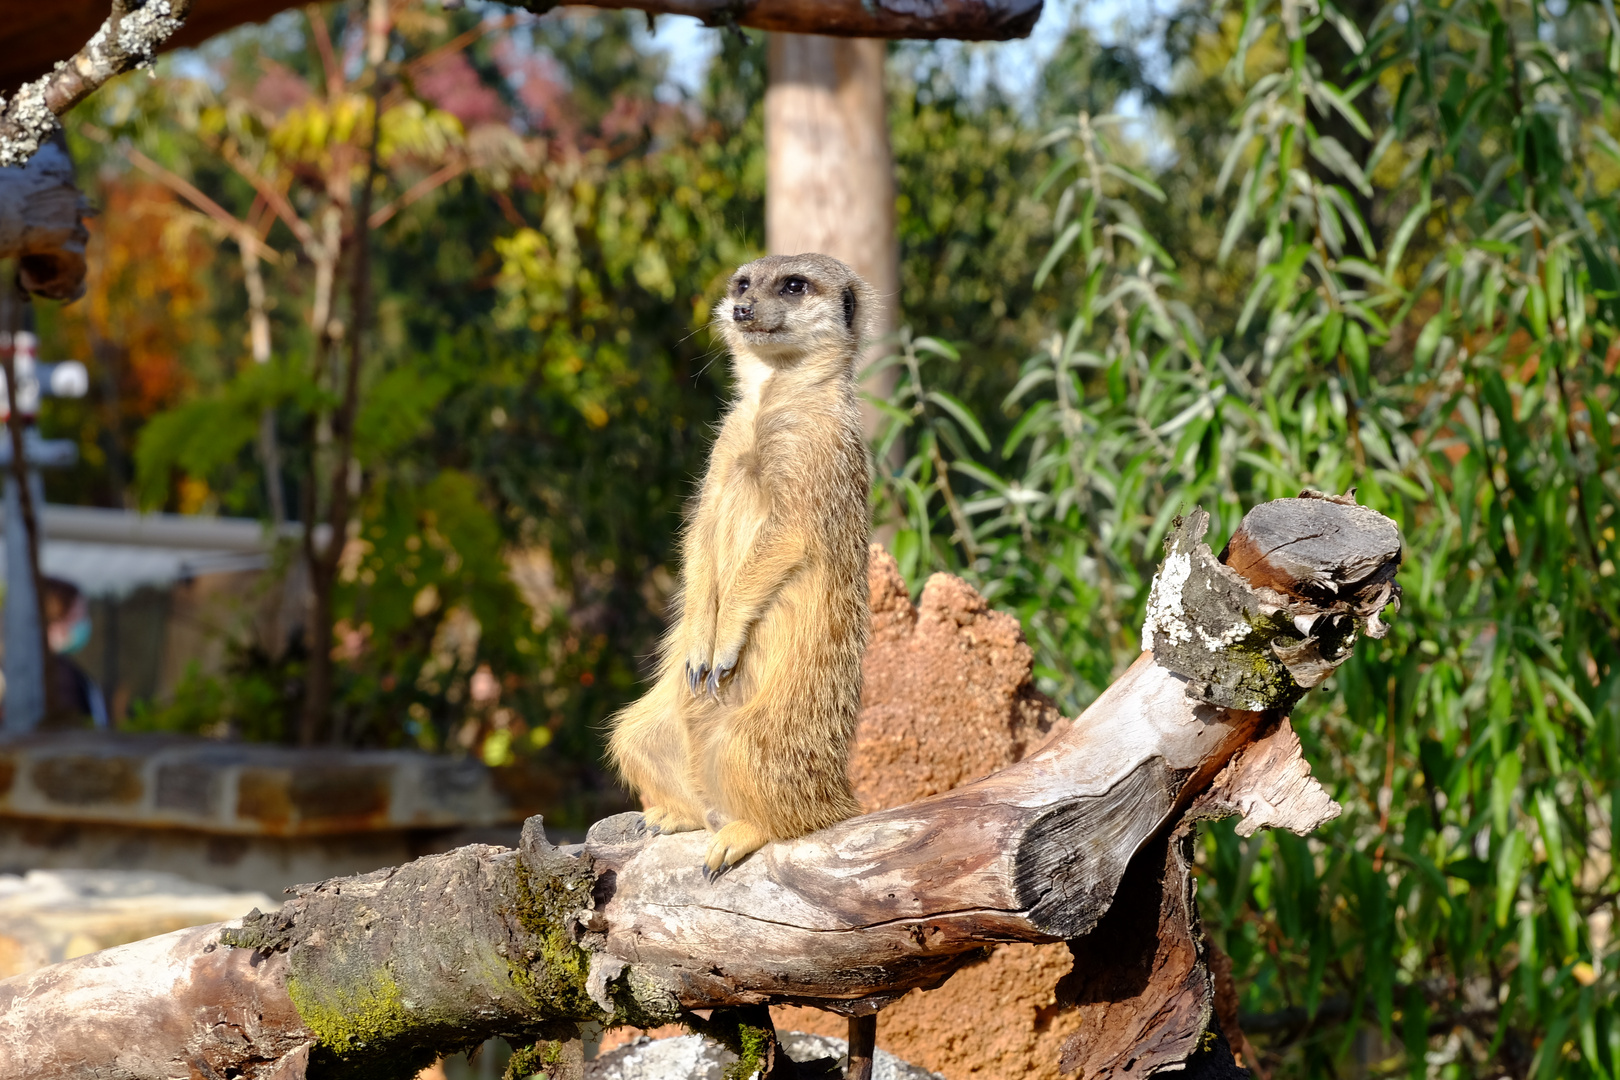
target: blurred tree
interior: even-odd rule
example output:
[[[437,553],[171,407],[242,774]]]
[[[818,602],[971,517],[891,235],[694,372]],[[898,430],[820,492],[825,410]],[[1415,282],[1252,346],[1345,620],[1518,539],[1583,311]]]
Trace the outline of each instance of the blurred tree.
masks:
[[[453,745],[500,762],[553,741],[573,760],[595,760],[596,721],[633,690],[672,580],[664,565],[724,375],[692,328],[707,315],[706,289],[754,252],[762,176],[758,120],[746,98],[760,61],[736,42],[724,60],[745,79],[717,78],[699,106],[660,103],[661,67],[625,18],[490,19],[458,14],[401,22],[389,65],[399,72],[382,114],[408,108],[443,135],[441,158],[386,156],[371,221],[376,322],[361,371],[351,453],[359,468],[349,535],[335,570],[331,607],[337,683],[328,735],[348,742]],[[282,23],[214,47],[215,85],[180,79],[126,88],[78,124],[80,150],[95,168],[130,159],[230,220],[174,208],[195,237],[232,236],[249,224],[266,244],[264,307],[274,348],[271,364],[252,365],[254,313],[243,260],[167,262],[197,285],[211,325],[243,328],[243,351],[187,353],[193,400],[143,432],[145,495],[171,507],[269,514],[252,455],[256,409],[274,406],[294,505],[335,471],[310,450],[321,412],[342,404],[335,384],[319,395],[305,376],[318,341],[308,317],[328,276],[286,218],[324,219],[331,186],[304,133],[328,114],[318,38]],[[308,640],[281,657],[244,655],[225,679],[194,679],[171,711],[144,715],[145,724],[215,725],[222,709],[243,734],[288,737],[311,661]],[[335,55],[355,49],[356,19],[340,9],[328,15]],[[70,308],[55,317],[56,337],[82,332]],[[363,149],[369,136],[363,101],[350,135]],[[343,312],[341,285],[343,262],[332,275],[333,307]],[[182,125],[150,120],[159,108],[177,112]]]
[[[175,467],[202,478],[237,458],[256,435],[272,521],[286,516],[274,412],[292,412],[295,482],[302,525],[302,556],[311,596],[299,741],[307,746],[329,736],[337,579],[369,464],[384,459],[397,439],[413,433],[408,419],[432,408],[439,389],[432,380],[398,379],[371,383],[364,371],[371,354],[371,233],[411,203],[470,166],[458,119],[417,99],[385,69],[391,29],[386,6],[375,4],[364,20],[354,8],[333,13],[345,55],[340,56],[326,15],[308,17],[309,34],[321,62],[319,90],[282,67],[251,85],[258,97],[228,88],[219,96],[190,84],[189,126],[254,192],[253,205],[239,219],[135,149],[129,154],[136,165],[159,176],[219,223],[241,250],[253,365],[215,395],[203,397],[152,421],[143,431],[137,458],[144,503],[163,502]],[[275,253],[263,240],[274,222],[291,233],[307,271],[304,356],[273,363],[262,261]],[[382,413],[391,423],[365,422]]]

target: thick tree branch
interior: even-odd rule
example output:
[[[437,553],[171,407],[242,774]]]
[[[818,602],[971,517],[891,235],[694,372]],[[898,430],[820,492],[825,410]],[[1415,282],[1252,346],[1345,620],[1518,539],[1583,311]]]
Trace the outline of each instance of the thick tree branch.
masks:
[[[0,96],[0,166],[25,165],[58,127],[58,117],[109,80],[126,71],[150,63],[161,45],[182,26],[193,0],[112,0],[110,15],[93,36],[70,60],[58,64],[54,71],[19,88],[9,101]]]
[[[1249,710],[1210,704],[1212,681],[1147,652],[1069,728],[1020,763],[947,793],[765,848],[713,884],[702,877],[703,834],[649,837],[637,813],[599,821],[581,846],[554,848],[532,818],[518,850],[476,846],[373,874],[301,887],[279,912],[126,946],[0,983],[0,1074],[53,1078],[218,1075],[299,1080],[314,1063],[320,1076],[398,1075],[440,1052],[494,1035],[556,1040],[561,1023],[658,1025],[710,1008],[799,1002],[862,1017],[913,988],[937,985],[991,942],[1069,940],[1077,958],[1064,998],[1108,1021],[1106,1039],[1093,1031],[1064,1049],[1064,1067],[1103,1077],[1186,1067],[1192,1076],[1229,1075],[1186,869],[1190,821],[1232,810],[1307,829],[1336,809],[1305,771],[1283,713],[1301,691],[1282,661],[1320,629],[1323,586],[1332,585],[1334,641],[1318,650],[1330,663],[1344,660],[1357,628],[1375,628],[1401,544],[1387,519],[1336,500],[1305,498],[1268,504],[1233,538],[1233,551],[1263,523],[1297,542],[1263,549],[1236,574],[1199,543],[1208,518],[1197,512],[1177,525],[1155,592],[1156,625],[1190,633],[1206,651],[1267,678],[1240,682]],[[1249,632],[1237,633],[1232,611],[1250,612]]]
[[[596,0],[591,6],[693,16],[710,26],[745,26],[770,31],[846,37],[987,40],[1005,40],[1027,36],[1042,12],[1042,0],[929,0],[924,4],[913,0]],[[545,10],[558,5],[532,0],[523,4],[533,10]]]

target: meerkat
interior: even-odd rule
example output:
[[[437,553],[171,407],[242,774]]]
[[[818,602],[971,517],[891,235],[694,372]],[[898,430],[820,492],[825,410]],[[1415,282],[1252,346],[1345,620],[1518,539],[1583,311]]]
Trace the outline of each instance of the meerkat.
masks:
[[[655,685],[613,718],[609,757],[644,802],[646,823],[655,833],[711,829],[704,870],[711,879],[770,841],[803,835],[860,813],[846,771],[861,698],[861,660],[868,634],[869,465],[856,396],[857,359],[877,304],[873,290],[844,264],[825,255],[764,257],[737,269],[713,314],[732,356],[736,389],[681,541],[682,578],[678,617],[664,639]]]

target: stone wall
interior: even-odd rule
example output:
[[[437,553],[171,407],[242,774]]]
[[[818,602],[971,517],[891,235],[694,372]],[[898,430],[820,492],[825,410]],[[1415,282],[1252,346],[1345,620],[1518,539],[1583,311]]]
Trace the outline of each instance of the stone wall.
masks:
[[[552,816],[566,793],[561,779],[540,769],[489,769],[478,762],[403,751],[308,750],[177,737],[65,731],[0,741],[0,874],[37,869],[106,869],[164,871],[221,888],[263,891],[275,897],[290,884],[373,870],[473,842],[515,844],[523,817],[536,812]]]

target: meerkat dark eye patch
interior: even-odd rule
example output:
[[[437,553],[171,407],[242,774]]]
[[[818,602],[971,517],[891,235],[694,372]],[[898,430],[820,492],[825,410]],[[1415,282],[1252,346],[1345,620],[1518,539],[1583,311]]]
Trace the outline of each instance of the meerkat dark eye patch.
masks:
[[[749,278],[744,277],[737,280],[735,287],[735,292],[740,295],[746,292],[752,283]]]
[[[796,275],[788,277],[784,280],[779,291],[781,295],[790,296],[803,296],[809,291],[809,282],[804,278]]]
[[[856,299],[852,288],[846,287],[843,291],[842,297],[844,317],[846,328],[853,329],[856,307]]]

